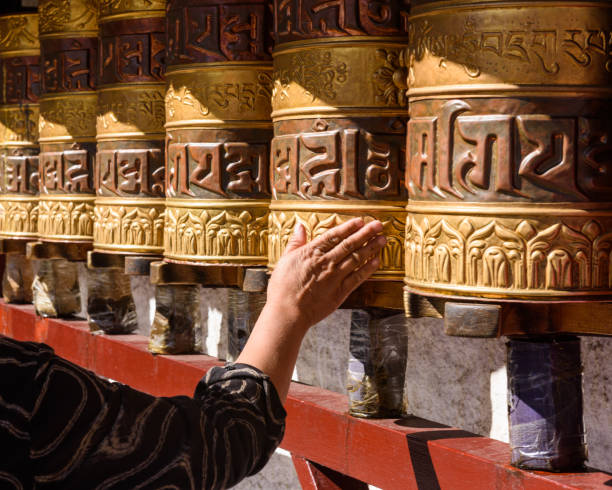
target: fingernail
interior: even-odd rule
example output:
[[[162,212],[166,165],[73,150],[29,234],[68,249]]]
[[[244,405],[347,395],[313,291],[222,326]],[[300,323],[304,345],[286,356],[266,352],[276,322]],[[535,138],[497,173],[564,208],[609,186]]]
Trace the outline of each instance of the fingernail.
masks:
[[[376,240],[377,244],[381,246],[382,246],[386,245],[387,241],[386,237],[382,235],[381,235],[376,238]]]
[[[302,223],[298,222],[294,227],[293,231],[293,235],[298,235],[303,227]]]
[[[378,267],[380,264],[380,259],[377,257],[371,261],[371,263],[373,268],[378,268]]]

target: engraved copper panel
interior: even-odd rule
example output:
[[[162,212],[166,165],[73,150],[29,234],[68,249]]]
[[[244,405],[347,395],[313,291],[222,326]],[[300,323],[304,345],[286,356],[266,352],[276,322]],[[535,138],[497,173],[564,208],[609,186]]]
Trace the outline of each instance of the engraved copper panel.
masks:
[[[98,70],[98,113],[96,130],[98,146],[95,170],[95,187],[97,196],[95,201],[94,242],[95,249],[109,252],[162,254],[163,248],[164,192],[164,164],[165,112],[164,108],[165,34],[165,1],[146,6],[143,1],[106,0],[101,6]]]
[[[40,104],[39,140],[41,149],[40,158],[40,192],[38,229],[41,240],[76,242],[91,241],[93,232],[93,207],[95,196],[93,181],[93,168],[95,157],[96,116],[97,112],[96,79],[95,67],[97,58],[97,3],[86,0],[40,0],[39,6],[42,78],[42,93]]]
[[[168,40],[168,88],[166,94],[166,117],[167,153],[166,166],[167,192],[164,237],[164,255],[167,260],[202,263],[266,264],[267,256],[267,232],[269,197],[269,145],[272,135],[270,116],[270,100],[272,89],[270,46],[271,19],[269,5],[262,0],[221,2],[170,0],[167,16]]]
[[[269,264],[272,268],[282,253],[297,222],[302,222],[311,238],[354,216],[382,220],[388,240],[376,279],[400,280],[404,269],[403,238],[405,219],[406,190],[403,182],[407,99],[406,94],[406,65],[405,61],[407,2],[397,1],[377,2],[345,1],[335,2],[290,2],[275,2],[275,36],[278,42],[274,52],[274,86],[272,100],[274,128],[271,156],[273,199],[270,207]]]
[[[509,300],[610,300],[612,284],[612,121],[609,116],[612,105],[610,34],[612,8],[609,2],[479,2],[422,2],[412,8],[410,21],[409,78],[410,119],[407,138],[406,179],[410,194],[406,232],[406,284],[412,292]]]
[[[0,83],[1,87],[0,102],[0,237],[26,239],[37,235],[38,201],[38,118],[39,108],[38,99],[41,87],[39,58],[38,29],[38,14],[23,14],[0,17]]]

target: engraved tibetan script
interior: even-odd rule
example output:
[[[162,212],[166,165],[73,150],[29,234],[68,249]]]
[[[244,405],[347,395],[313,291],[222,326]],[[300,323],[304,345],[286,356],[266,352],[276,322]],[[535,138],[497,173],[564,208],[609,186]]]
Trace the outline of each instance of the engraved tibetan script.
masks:
[[[320,131],[275,137],[272,142],[273,189],[275,194],[295,194],[305,199],[315,198],[338,199],[403,199],[401,180],[403,153],[403,144],[402,137],[398,135],[375,135],[366,131],[350,128],[341,130]]]
[[[39,156],[31,156],[11,155],[4,158],[3,186],[4,192],[8,193],[25,194],[29,195],[38,193],[39,177],[38,172]]]
[[[158,149],[125,149],[123,150],[98,150],[96,157],[95,187],[98,195],[150,196],[163,197],[164,193],[164,172],[162,151]]]
[[[86,149],[75,149],[55,152],[45,152],[40,154],[40,168],[41,192],[46,194],[59,192],[70,193],[92,193],[93,191],[91,184],[91,157]]]
[[[578,117],[555,117],[539,114],[504,115],[496,114],[472,114],[470,105],[465,101],[453,100],[446,103],[436,116],[413,117],[408,123],[406,179],[411,196],[416,199],[425,198],[491,199],[561,200],[583,201],[588,200],[610,200],[612,165],[610,161],[612,125],[603,119]]]
[[[42,51],[43,55],[42,65],[43,73],[43,93],[51,93],[73,91],[91,90],[95,88],[95,72],[94,68],[96,57],[96,39],[88,38],[81,39],[71,39],[69,46],[62,44],[65,40],[47,40]]]
[[[578,26],[571,28],[562,28],[552,25],[530,27],[529,22],[524,22],[525,28],[513,28],[493,26],[481,20],[482,28],[472,21],[465,19],[463,31],[448,32],[450,27],[454,28],[461,22],[453,17],[453,21],[444,23],[449,27],[440,29],[438,24],[426,19],[414,22],[410,26],[410,52],[418,62],[427,53],[441,58],[439,65],[444,70],[447,61],[463,64],[467,74],[474,78],[480,76],[488,60],[534,68],[540,72],[550,75],[557,75],[563,70],[598,67],[608,73],[612,73],[612,30],[603,28],[586,28]],[[510,69],[508,65],[501,65],[506,70]]]
[[[145,81],[163,81],[165,48],[165,36],[163,32],[148,32],[150,33],[110,35],[103,36],[100,43],[99,84]]]
[[[215,143],[173,143],[168,146],[167,196],[172,197],[203,197],[211,193],[215,195],[226,196],[230,193],[247,196],[258,195],[269,196],[268,173],[268,145],[238,142]]]
[[[408,2],[391,0],[376,1],[340,0],[279,0],[274,2],[275,34],[279,43],[301,39],[358,35],[403,35],[407,30]]]
[[[269,59],[267,33],[268,26],[265,26],[266,8],[262,2],[245,2],[241,4],[224,4],[200,6],[181,1],[173,1],[170,6],[167,14],[168,38],[168,65],[184,63],[224,61],[252,61]]]
[[[39,61],[39,57],[20,57],[16,58],[7,59],[3,62],[4,68],[5,90],[5,102],[8,104],[14,104],[26,102],[37,102],[41,89],[41,82]]]

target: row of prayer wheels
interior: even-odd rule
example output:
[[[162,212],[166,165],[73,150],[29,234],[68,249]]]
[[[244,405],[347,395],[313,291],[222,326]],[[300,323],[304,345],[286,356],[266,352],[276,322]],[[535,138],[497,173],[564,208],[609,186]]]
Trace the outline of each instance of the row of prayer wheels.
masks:
[[[167,263],[275,267],[297,222],[304,225],[311,239],[355,215],[382,221],[387,241],[374,282],[405,284],[407,312],[414,298],[448,299],[447,312],[463,311],[462,322],[479,324],[479,308],[512,304],[514,316],[531,321],[532,305],[601,304],[612,301],[612,55],[610,35],[612,5],[603,1],[543,2],[484,0],[279,1],[139,0],[39,0],[39,13],[0,17],[1,98],[0,103],[0,239],[37,240],[47,243],[90,244],[97,253],[162,257]],[[581,416],[579,343],[574,337],[512,344],[508,357],[512,396],[511,431],[513,462],[534,468],[568,468],[585,460]],[[552,401],[552,392],[572,400],[560,421],[554,403],[536,407],[525,400]],[[548,431],[556,437],[538,448],[533,436]],[[536,374],[542,374],[531,398],[520,395],[533,389]],[[612,335],[612,327],[602,326],[598,332]]]
[[[551,20],[552,5],[510,7],[498,1],[413,2],[410,13],[405,2],[344,2],[320,5],[316,2],[213,2],[205,1],[103,2],[74,1],[69,8],[53,0],[41,0],[38,14],[2,17],[2,184],[0,232],[4,238],[93,243],[94,249],[110,253],[163,255],[168,262],[275,266],[297,221],[303,223],[312,238],[354,215],[382,220],[388,241],[376,279],[404,281],[410,293],[509,301],[610,300],[612,283],[610,127],[610,49],[606,34],[611,8],[604,2],[575,2],[567,18]]]

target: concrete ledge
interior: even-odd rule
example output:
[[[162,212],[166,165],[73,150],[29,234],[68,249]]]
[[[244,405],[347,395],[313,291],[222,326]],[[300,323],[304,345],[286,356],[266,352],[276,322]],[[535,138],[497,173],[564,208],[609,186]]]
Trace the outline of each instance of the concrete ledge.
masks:
[[[509,466],[509,448],[507,444],[415,417],[400,419],[367,420],[348,417],[346,396],[293,382],[286,406],[288,414],[286,435],[281,446],[300,458],[314,462],[351,477],[387,490],[412,489],[427,490],[436,488],[457,490],[492,489],[604,489],[612,487],[612,474],[591,470],[585,473],[555,474],[540,472],[525,472]],[[170,356],[150,354],[147,349],[148,338],[138,335],[92,335],[85,321],[37,318],[31,305],[10,305],[0,302],[0,333],[16,339],[43,342],[53,347],[58,355],[99,374],[157,396],[192,395],[195,385],[208,369],[223,362],[209,356],[201,355]]]

